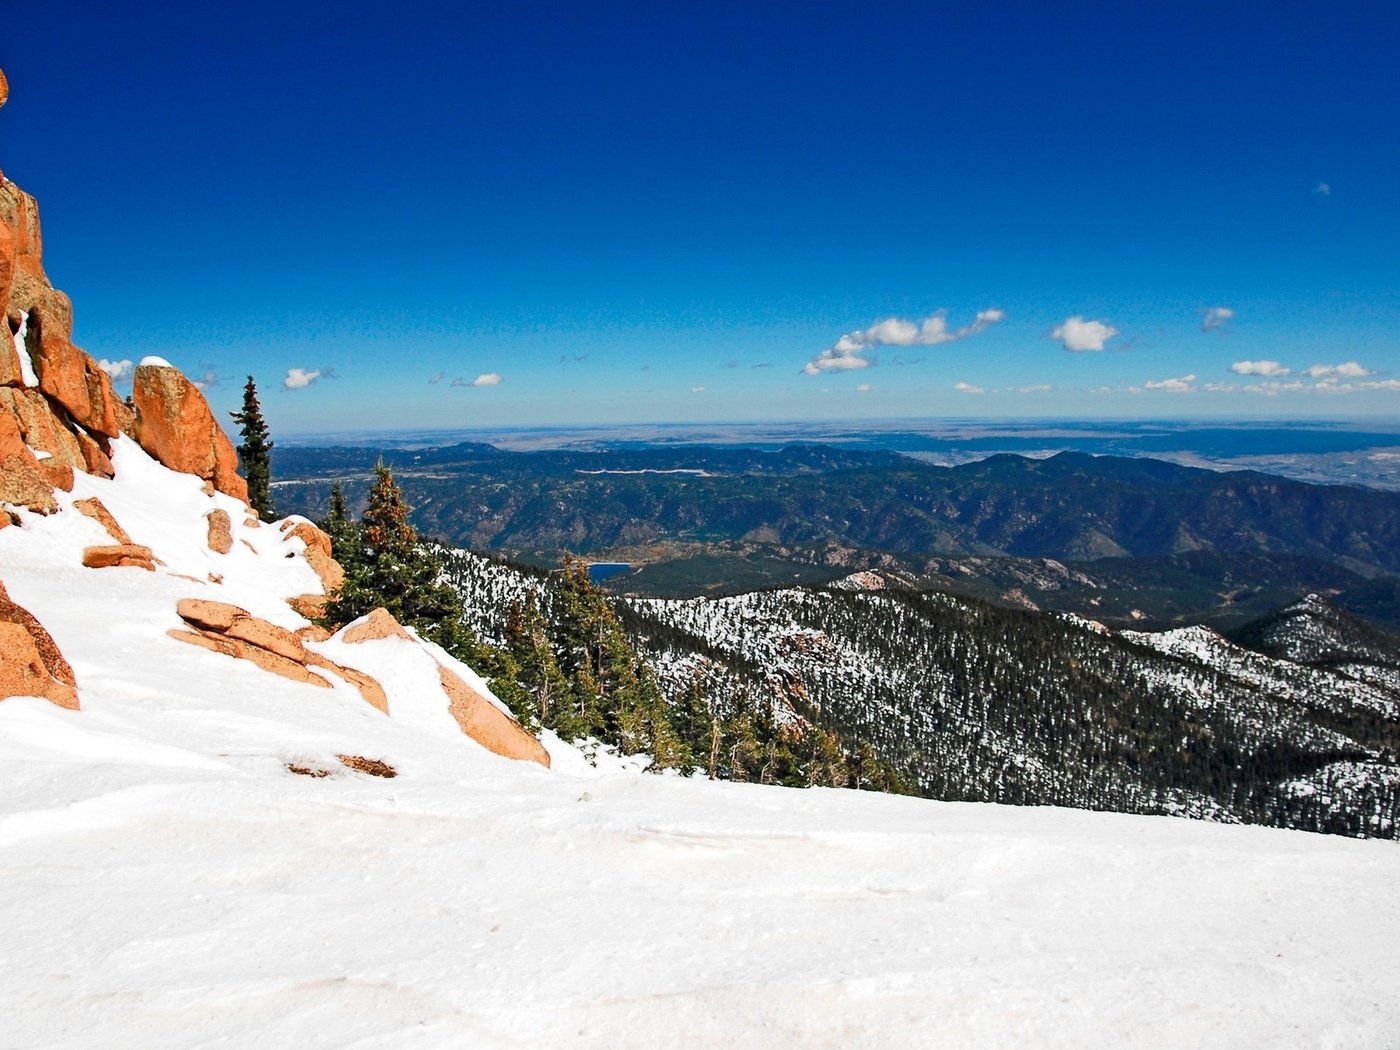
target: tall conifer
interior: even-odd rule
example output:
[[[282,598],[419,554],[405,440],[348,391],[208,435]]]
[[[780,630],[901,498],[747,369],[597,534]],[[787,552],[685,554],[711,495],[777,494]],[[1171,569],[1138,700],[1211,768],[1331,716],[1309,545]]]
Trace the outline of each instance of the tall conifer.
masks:
[[[344,520],[343,496],[337,503],[333,489],[331,532],[334,550],[338,531],[352,547],[341,562],[346,574],[343,585],[326,609],[325,619],[336,626],[353,620],[382,605],[399,621],[453,651],[467,644],[469,634],[462,620],[461,597],[455,589],[441,580],[442,565],[433,548],[419,542],[416,530],[409,521],[409,507],[389,468],[381,462],[375,468],[376,478],[358,528],[334,527],[333,518]]]
[[[271,521],[276,517],[270,489],[271,475],[270,453],[275,444],[269,440],[269,431],[259,404],[254,378],[250,374],[245,385],[242,410],[230,414],[239,427],[242,442],[237,448],[239,467],[248,484],[249,503],[263,521]]]

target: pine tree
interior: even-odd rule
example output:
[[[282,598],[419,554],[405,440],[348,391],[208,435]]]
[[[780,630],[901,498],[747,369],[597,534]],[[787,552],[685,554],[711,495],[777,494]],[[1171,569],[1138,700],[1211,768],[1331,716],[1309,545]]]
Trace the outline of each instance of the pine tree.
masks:
[[[327,522],[328,528],[342,528],[349,524],[347,507],[345,501],[342,486],[338,480],[332,484],[329,500]]]
[[[717,728],[717,722],[706,695],[704,678],[697,674],[689,684],[677,704],[671,718],[676,734],[680,740],[684,755],[687,776],[696,763],[705,763],[707,768],[714,764],[711,757],[716,748],[714,738]]]
[[[329,501],[328,514],[323,524],[324,528],[332,543],[332,555],[348,573],[361,561],[362,542],[357,525],[349,519],[346,502],[340,482],[336,481],[332,485]]]
[[[548,634],[548,623],[540,609],[535,595],[531,592],[523,601],[513,602],[506,624],[505,637],[507,650],[517,666],[519,684],[531,695],[535,714],[541,724],[559,730],[566,735],[572,728],[573,712],[567,681],[555,658]]]
[[[327,607],[325,618],[332,625],[344,624],[382,606],[398,620],[454,653],[467,652],[475,641],[463,622],[461,597],[455,589],[441,581],[442,565],[432,548],[419,542],[416,530],[409,521],[409,508],[389,468],[381,462],[376,467],[376,479],[359,526],[352,531],[347,522],[339,527],[346,556],[335,553],[346,573],[345,582]],[[343,495],[337,507],[333,488],[331,525],[344,515]],[[337,532],[329,529],[335,552]]]
[[[237,448],[239,467],[247,481],[249,503],[263,521],[272,521],[276,517],[271,494],[271,451],[275,446],[269,439],[269,431],[259,404],[254,378],[249,375],[244,390],[242,411],[230,413],[234,421],[238,424],[242,442]]]

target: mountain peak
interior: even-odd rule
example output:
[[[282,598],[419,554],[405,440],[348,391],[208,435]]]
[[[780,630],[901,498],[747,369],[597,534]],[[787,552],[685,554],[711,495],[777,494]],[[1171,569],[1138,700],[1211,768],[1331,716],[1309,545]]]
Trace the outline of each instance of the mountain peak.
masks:
[[[1311,592],[1283,607],[1230,633],[1229,637],[1235,643],[1263,654],[1307,664],[1342,663],[1378,663],[1400,666],[1400,640],[1347,612],[1319,592]]]

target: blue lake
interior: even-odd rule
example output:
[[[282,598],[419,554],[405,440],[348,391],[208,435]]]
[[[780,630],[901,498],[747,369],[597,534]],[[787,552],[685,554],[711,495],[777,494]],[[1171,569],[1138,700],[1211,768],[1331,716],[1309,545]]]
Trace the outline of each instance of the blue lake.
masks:
[[[626,572],[631,569],[631,563],[615,562],[595,562],[588,565],[588,572],[590,580],[595,583],[600,582],[609,578]]]

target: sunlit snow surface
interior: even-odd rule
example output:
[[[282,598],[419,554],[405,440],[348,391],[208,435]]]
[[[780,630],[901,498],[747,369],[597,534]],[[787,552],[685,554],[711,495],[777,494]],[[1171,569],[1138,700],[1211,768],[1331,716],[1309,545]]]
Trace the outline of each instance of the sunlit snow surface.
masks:
[[[1393,946],[1400,942],[1400,852],[1395,845],[1257,828],[1073,811],[940,803],[843,791],[779,789],[640,775],[606,759],[598,769],[556,741],[552,771],[491,756],[389,681],[390,707],[412,717],[384,718],[349,688],[313,689],[165,637],[179,597],[215,597],[296,626],[281,597],[317,588],[293,541],[235,518],[235,552],[221,557],[202,547],[206,496],[123,445],[118,484],[83,478],[73,496],[99,495],[130,533],[168,563],[162,571],[81,569],[81,545],[106,541],[97,524],[68,511],[0,532],[0,580],[46,624],[75,665],[84,710],[71,713],[28,698],[0,702],[0,1043],[4,1047],[979,1047],[1386,1047],[1400,1030]],[[340,768],[340,752],[388,760],[401,775],[386,781]],[[336,772],[318,780],[288,772],[288,763]],[[211,571],[225,574],[219,586],[176,577]]]

